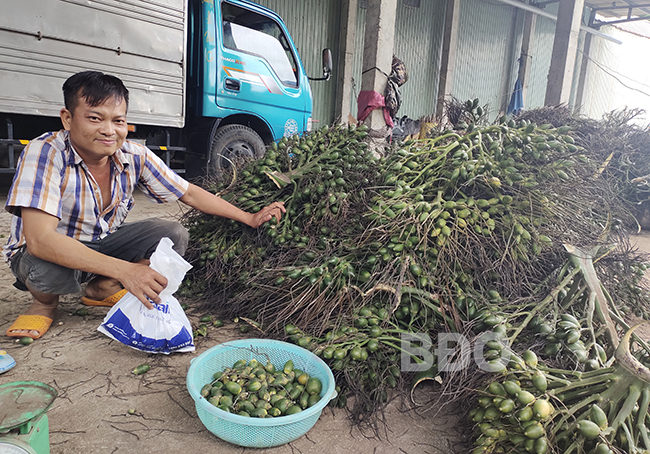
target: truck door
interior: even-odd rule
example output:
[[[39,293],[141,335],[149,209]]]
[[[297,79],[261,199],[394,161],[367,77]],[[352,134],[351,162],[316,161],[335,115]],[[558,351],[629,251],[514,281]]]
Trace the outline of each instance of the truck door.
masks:
[[[263,14],[264,10],[255,11],[245,6],[224,1],[221,5],[221,22],[217,21],[218,51],[222,56],[217,61],[216,103],[221,108],[254,113],[266,120],[271,126],[275,138],[301,132],[306,128],[308,118],[311,114],[311,92],[302,66],[284,26],[270,14]]]

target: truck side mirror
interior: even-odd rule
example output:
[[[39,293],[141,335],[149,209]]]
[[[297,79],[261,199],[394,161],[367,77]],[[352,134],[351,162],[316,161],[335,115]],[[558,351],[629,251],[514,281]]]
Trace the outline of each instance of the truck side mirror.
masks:
[[[323,77],[317,78],[308,77],[309,80],[314,81],[321,81],[325,80],[325,81],[329,80],[331,76],[333,63],[332,60],[332,54],[330,49],[326,48],[322,52]]]
[[[325,48],[322,52],[323,75],[325,80],[329,80],[331,75],[333,63],[332,62],[332,56],[330,48]]]

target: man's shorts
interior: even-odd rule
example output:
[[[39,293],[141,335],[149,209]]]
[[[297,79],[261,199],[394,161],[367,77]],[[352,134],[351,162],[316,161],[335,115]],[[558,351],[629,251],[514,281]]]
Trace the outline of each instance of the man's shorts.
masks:
[[[114,232],[101,240],[90,242],[83,242],[87,247],[106,255],[130,262],[136,262],[144,259],[148,259],[155,250],[161,238],[166,237],[170,238],[174,244],[174,250],[182,256],[187,248],[189,237],[187,230],[181,224],[176,222],[152,218],[146,220],[123,224]],[[27,290],[25,282],[29,281],[30,288],[42,293],[59,295],[80,292],[82,284],[93,278],[94,274],[68,268],[42,260],[29,254],[25,245],[10,258],[10,266],[17,279],[15,286],[22,290]]]

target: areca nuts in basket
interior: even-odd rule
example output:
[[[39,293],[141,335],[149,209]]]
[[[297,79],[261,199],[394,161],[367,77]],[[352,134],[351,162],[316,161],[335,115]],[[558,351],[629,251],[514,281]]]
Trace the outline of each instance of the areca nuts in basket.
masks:
[[[306,372],[294,368],[293,360],[288,360],[282,368],[278,368],[270,362],[264,364],[254,359],[247,361],[243,359],[235,362],[232,367],[227,367],[223,370],[215,372],[212,381],[204,385],[201,390],[201,396],[207,399],[211,404],[224,411],[247,417],[276,417],[292,415],[316,404],[321,398],[322,384],[319,378],[309,376]]]

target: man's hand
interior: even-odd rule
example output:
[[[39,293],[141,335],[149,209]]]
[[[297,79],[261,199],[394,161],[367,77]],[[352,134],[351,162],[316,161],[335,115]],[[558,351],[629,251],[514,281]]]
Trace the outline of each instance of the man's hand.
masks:
[[[256,228],[275,217],[279,222],[281,218],[283,213],[287,213],[283,202],[275,202],[256,213],[252,214],[252,219],[249,225],[254,228]]]
[[[166,278],[145,264],[139,263],[126,263],[123,272],[117,279],[124,287],[128,291],[139,299],[146,308],[153,309],[153,305],[151,301],[155,303],[160,303],[159,293],[166,287],[168,282]]]
[[[275,202],[256,213],[252,213],[246,212],[236,207],[228,202],[196,185],[190,184],[187,191],[180,199],[180,201],[204,213],[223,217],[241,222],[254,228],[256,228],[274,217],[279,221],[282,215],[286,210],[283,202]]]

